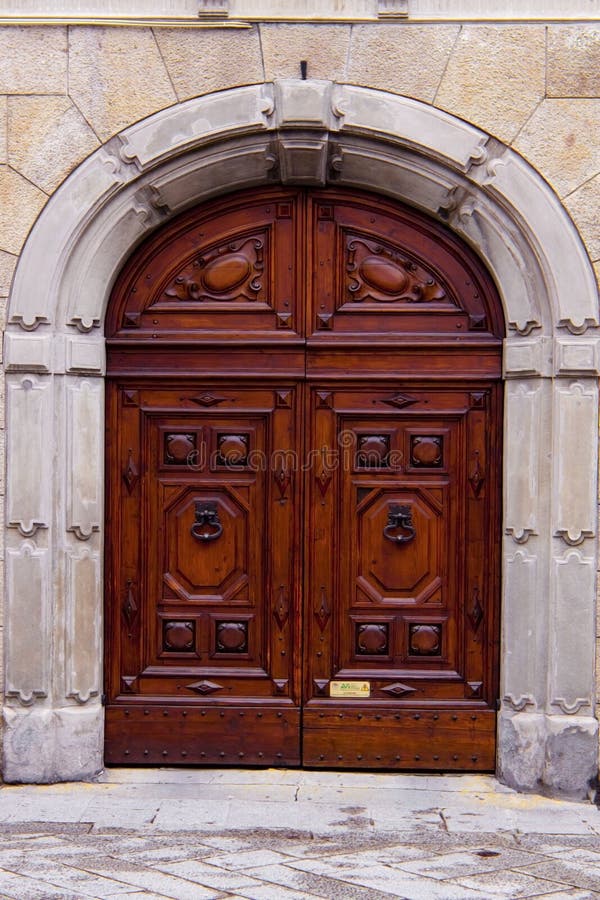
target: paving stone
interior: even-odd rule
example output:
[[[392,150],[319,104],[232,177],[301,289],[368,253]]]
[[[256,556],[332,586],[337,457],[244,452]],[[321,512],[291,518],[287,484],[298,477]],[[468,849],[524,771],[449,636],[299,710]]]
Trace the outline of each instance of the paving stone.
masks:
[[[180,29],[156,28],[155,37],[179,100],[185,100],[203,94],[244,84],[264,81],[258,29],[254,28],[237,31],[225,30]]]
[[[493,872],[450,880],[455,883],[468,888],[473,888],[483,892],[491,898],[507,898],[507,900],[517,900],[517,898],[527,898],[554,892],[562,887],[558,883],[533,877],[516,872],[506,871],[495,871]]]
[[[575,861],[571,863],[565,860],[554,860],[548,861],[525,867],[521,867],[519,871],[525,874],[539,878],[557,882],[568,886],[600,892],[600,867],[587,863],[583,865],[579,862]]]
[[[85,871],[112,878],[123,882],[135,888],[143,888],[182,900],[213,900],[222,892],[202,887],[189,881],[172,876],[147,867],[137,866],[133,863],[113,858],[84,857],[78,861],[78,867]]]
[[[600,97],[600,28],[597,24],[581,25],[570,25],[550,26],[548,30],[547,51],[547,97]]]
[[[59,863],[52,864],[46,859],[33,859],[31,854],[27,852],[17,864],[3,863],[3,868],[28,877],[48,884],[53,888],[67,890],[85,897],[107,897],[123,891],[125,887],[124,883],[111,878],[94,876],[71,865],[63,865]]]
[[[298,890],[331,900],[379,900],[384,897],[388,900],[389,894],[382,894],[361,886],[344,883],[331,878],[327,878],[300,871],[287,865],[274,865],[250,870],[251,876],[273,885],[279,885],[292,890]]]
[[[308,900],[319,897],[323,900],[327,900],[325,896],[313,893],[306,893],[302,891],[290,890],[281,886],[265,885],[246,890],[240,897],[248,898],[248,900]],[[235,899],[228,896],[228,900],[233,900]]]
[[[222,891],[229,891],[242,888],[259,886],[260,882],[244,874],[240,871],[223,870],[215,865],[211,865],[194,860],[187,860],[182,862],[172,863],[161,863],[154,866],[162,871],[207,887],[218,889]]]
[[[412,873],[442,880],[499,869],[528,865],[540,861],[543,857],[524,851],[507,849],[492,851],[487,850],[449,853],[423,860],[407,861],[402,861],[396,864],[398,868]]]
[[[214,848],[200,848],[185,844],[179,847],[179,834],[177,840],[177,846],[173,846],[172,842],[167,846],[150,849],[122,852],[120,850],[115,852],[119,859],[142,863],[152,867],[163,868],[162,863],[171,863],[194,859],[200,859],[214,854]]]
[[[569,850],[564,850],[556,855],[556,859],[563,859],[570,863],[581,863],[583,866],[589,864],[597,868],[600,864],[600,849],[594,850],[586,849],[582,847],[576,847]],[[595,846],[600,847],[600,839]]]
[[[280,853],[267,849],[262,850],[242,851],[229,854],[218,855],[206,858],[204,861],[209,864],[230,870],[245,869],[287,862],[289,858]]]
[[[113,895],[112,900],[119,900],[119,898],[123,898],[123,900],[171,900],[171,898],[167,898],[167,895],[163,894],[158,894],[153,892],[141,891],[142,892],[135,891]],[[227,900],[233,900],[229,896]]]
[[[535,895],[540,900],[594,900],[600,896],[600,894],[596,892],[576,889],[567,889],[556,892],[553,892],[541,895]]]
[[[430,103],[434,100],[441,78],[460,30],[457,25],[370,24],[354,26],[352,33],[347,80],[352,83],[394,92]]]
[[[16,874],[0,869],[0,897],[17,900],[51,900],[55,898],[59,900],[82,900],[81,893],[66,892],[62,889],[52,887],[47,883],[39,880]]]
[[[28,25],[0,27],[0,94],[25,94],[36,93],[41,94],[66,93],[67,79],[67,29],[63,27],[41,27]]]

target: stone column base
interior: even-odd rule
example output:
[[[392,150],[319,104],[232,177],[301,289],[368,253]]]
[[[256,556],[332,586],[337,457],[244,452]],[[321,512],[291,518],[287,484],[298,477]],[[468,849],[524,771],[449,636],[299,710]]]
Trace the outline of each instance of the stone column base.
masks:
[[[103,747],[104,713],[102,706],[98,703],[84,708],[72,707],[53,709],[34,707],[25,709],[5,707],[3,711],[3,777],[6,783],[48,783],[85,780],[98,774],[103,769]]]
[[[545,794],[578,799],[593,799],[598,785],[598,721],[592,716],[549,716],[542,713],[522,712],[511,712],[504,710],[499,713],[498,730],[498,777],[505,784],[518,790],[541,792]]]

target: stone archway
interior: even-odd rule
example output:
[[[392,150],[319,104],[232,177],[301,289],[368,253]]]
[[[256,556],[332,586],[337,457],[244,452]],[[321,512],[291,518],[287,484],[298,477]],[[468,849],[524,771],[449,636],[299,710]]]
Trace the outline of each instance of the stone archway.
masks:
[[[125,130],[84,162],[52,197],[30,235],[15,275],[5,344],[8,402],[6,681],[3,760],[6,781],[50,781],[88,778],[102,767],[101,649],[103,485],[103,318],[112,284],[125,258],[152,228],[182,209],[223,192],[271,182],[302,185],[338,184],[371,189],[417,206],[445,222],[475,248],[495,278],[503,300],[507,329],[504,359],[506,386],[502,671],[498,774],[509,784],[524,789],[547,789],[583,797],[597,771],[597,722],[594,716],[594,618],[596,567],[597,376],[600,370],[598,300],[594,274],[573,224],[545,181],[513,151],[466,123],[419,102],[364,88],[313,81],[285,81],[210,94],[166,110]]]

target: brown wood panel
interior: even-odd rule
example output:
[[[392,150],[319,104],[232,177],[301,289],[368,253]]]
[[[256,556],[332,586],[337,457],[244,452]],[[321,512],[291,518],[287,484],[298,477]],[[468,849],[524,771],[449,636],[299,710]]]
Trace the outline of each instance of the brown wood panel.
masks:
[[[272,189],[230,195],[186,213],[156,232],[126,264],[114,289],[108,315],[107,457],[106,754],[107,763],[158,764],[298,765],[477,770],[493,769],[498,684],[501,372],[502,314],[492,281],[474,255],[442,225],[380,197],[339,190]]]
[[[495,714],[489,710],[437,710],[415,708],[390,711],[361,706],[357,708],[346,708],[333,711],[304,710],[303,719],[303,763],[313,767],[336,768],[463,771],[493,771],[495,764]]]

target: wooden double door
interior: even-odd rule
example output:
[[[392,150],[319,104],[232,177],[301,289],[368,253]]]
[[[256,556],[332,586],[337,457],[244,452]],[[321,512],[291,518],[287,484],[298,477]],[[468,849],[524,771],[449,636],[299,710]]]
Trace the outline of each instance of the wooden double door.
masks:
[[[499,380],[500,319],[494,287],[475,259],[448,232],[419,215],[365,194],[274,189],[230,197],[188,213],[154,236],[127,265],[115,288],[108,321],[107,471],[106,762],[116,764],[296,765],[363,768],[493,770],[497,684],[499,494],[501,394]]]

